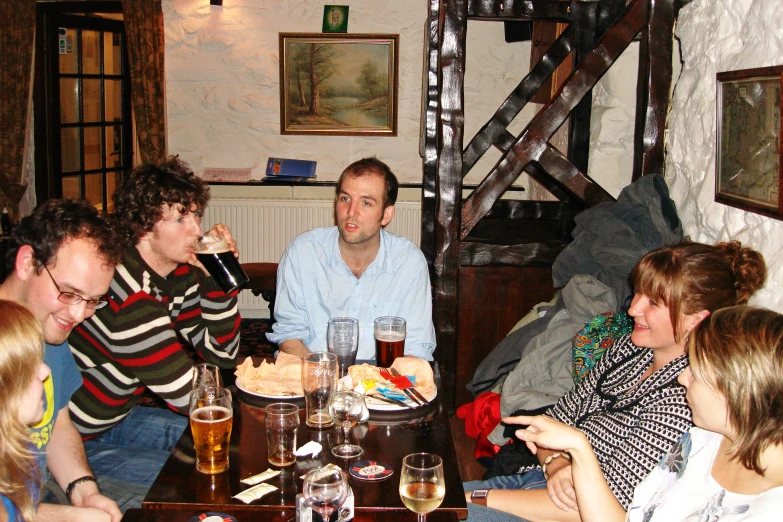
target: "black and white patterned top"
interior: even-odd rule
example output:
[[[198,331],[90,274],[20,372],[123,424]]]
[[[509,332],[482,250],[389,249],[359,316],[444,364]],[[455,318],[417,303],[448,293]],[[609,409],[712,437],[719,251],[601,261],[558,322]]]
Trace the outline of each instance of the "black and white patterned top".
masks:
[[[643,381],[640,380],[654,359],[652,350],[635,346],[631,341],[630,334],[621,338],[604,355],[592,370],[588,372],[578,385],[561,398],[547,413],[555,419],[578,428],[586,434],[598,459],[609,486],[620,503],[627,509],[631,501],[636,485],[652,471],[662,457],[693,424],[691,411],[685,400],[685,390],[677,381],[677,376],[689,365],[685,354],[675,359]]]

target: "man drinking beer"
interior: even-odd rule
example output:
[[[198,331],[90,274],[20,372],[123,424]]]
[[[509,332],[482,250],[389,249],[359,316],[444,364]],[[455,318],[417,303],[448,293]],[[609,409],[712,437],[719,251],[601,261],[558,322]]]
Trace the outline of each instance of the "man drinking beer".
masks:
[[[326,351],[327,323],[332,317],[349,317],[358,319],[360,328],[357,360],[375,359],[373,322],[379,316],[398,316],[408,321],[404,353],[430,361],[435,345],[429,272],[424,255],[411,241],[382,230],[394,217],[398,185],[396,178],[387,165],[375,158],[364,158],[345,168],[338,182],[335,209],[336,226],[312,230],[296,237],[284,253],[278,268],[274,331],[266,334],[269,340],[279,344],[281,351],[301,356],[311,352]]]
[[[174,157],[155,165],[148,165],[134,169],[114,195],[114,225],[126,247],[126,253],[113,278],[108,295],[109,304],[75,330],[69,340],[84,381],[83,386],[73,395],[70,405],[71,417],[84,438],[89,461],[93,467],[128,481],[150,486],[188,423],[189,395],[192,388],[192,362],[181,343],[186,342],[206,361],[224,368],[233,367],[239,346],[239,318],[236,289],[228,294],[221,289],[196,258],[190,245],[202,234],[200,219],[209,198],[209,187],[193,174],[186,165]],[[145,387],[164,399],[172,410],[155,408],[134,408]],[[238,255],[229,230],[225,225],[215,225],[229,243],[230,250]]]

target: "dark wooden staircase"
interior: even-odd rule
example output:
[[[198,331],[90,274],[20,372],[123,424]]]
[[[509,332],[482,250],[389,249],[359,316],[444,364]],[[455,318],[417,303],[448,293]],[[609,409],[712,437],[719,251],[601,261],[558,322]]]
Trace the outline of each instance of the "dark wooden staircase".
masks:
[[[477,364],[535,303],[552,298],[551,264],[569,240],[574,216],[584,209],[614,198],[587,175],[592,88],[634,39],[640,42],[634,146],[634,167],[628,182],[647,174],[664,172],[664,134],[672,75],[672,38],[677,11],[688,1],[662,0],[604,0],[596,1],[514,0],[429,0],[426,131],[424,168],[422,249],[430,262],[434,293],[434,316],[438,345],[436,356],[444,370],[444,389],[458,405],[472,399],[464,388]],[[568,24],[566,28],[467,146],[463,148],[465,47],[468,19],[499,21],[525,20]],[[515,137],[506,128],[569,54],[574,67],[550,102],[544,105],[521,133]],[[514,201],[499,199],[523,171],[557,198],[556,202]],[[462,199],[463,179],[491,146],[501,151],[502,156],[468,198]],[[564,153],[548,142],[557,130],[566,123],[569,145]]]

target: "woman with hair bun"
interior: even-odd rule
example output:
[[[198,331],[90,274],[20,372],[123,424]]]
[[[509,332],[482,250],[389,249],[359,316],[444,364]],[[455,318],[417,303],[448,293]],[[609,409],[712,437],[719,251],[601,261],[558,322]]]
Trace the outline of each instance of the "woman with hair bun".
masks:
[[[43,383],[50,373],[49,369],[43,362],[43,333],[39,322],[27,307],[12,301],[0,300],[0,389],[3,393],[0,397],[0,522],[32,522],[35,518],[35,507],[41,480],[38,476],[29,434],[27,427],[40,421],[43,416]]]
[[[604,480],[619,506],[627,509],[637,485],[653,469],[660,459],[692,425],[692,416],[685,399],[685,392],[676,379],[687,366],[686,345],[688,334],[703,320],[718,309],[745,303],[766,281],[766,267],[761,254],[736,242],[713,245],[685,242],[648,252],[637,264],[631,274],[635,293],[628,312],[634,323],[632,332],[617,341],[575,387],[547,411],[547,416],[583,432],[592,447]],[[539,448],[536,454],[541,467],[525,473],[464,484],[468,502],[480,501],[483,506],[469,505],[469,521],[529,520],[578,521],[580,512],[574,485],[574,466],[567,452]],[[512,418],[505,421],[517,425],[521,418]]]
[[[637,487],[627,513],[609,488],[585,433],[547,417],[518,417],[512,421],[530,425],[516,433],[534,452],[542,447],[555,448],[568,452],[573,461],[573,477],[582,522],[674,522],[683,521],[778,522],[783,512],[783,316],[771,311],[745,306],[736,306],[718,310],[699,324],[689,337],[690,366],[681,373],[679,380],[687,390],[686,397],[692,409],[695,427],[686,432],[654,469]]]

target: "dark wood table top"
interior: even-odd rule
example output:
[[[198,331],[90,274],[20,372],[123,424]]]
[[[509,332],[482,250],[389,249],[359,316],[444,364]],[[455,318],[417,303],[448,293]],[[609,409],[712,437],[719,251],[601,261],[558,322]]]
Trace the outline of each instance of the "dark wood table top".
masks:
[[[292,400],[300,409],[301,424],[297,434],[297,448],[314,439],[323,445],[323,451],[315,458],[298,458],[296,464],[282,469],[281,474],[266,482],[280,488],[248,505],[231,497],[250,487],[240,483],[241,479],[255,475],[272,467],[268,462],[264,407],[274,401],[264,399],[239,391],[235,393],[233,430],[229,457],[230,469],[222,474],[209,476],[196,471],[193,441],[189,428],[184,433],[143,502],[144,509],[211,510],[228,512],[228,508],[239,511],[277,510],[295,507],[295,498],[302,488],[302,476],[309,470],[332,462],[339,465],[347,472],[349,465],[361,460],[375,460],[390,464],[395,472],[388,478],[378,482],[361,481],[349,475],[349,483],[354,493],[357,508],[376,510],[407,511],[399,497],[398,488],[402,458],[409,453],[428,452],[439,454],[443,458],[446,486],[446,495],[439,511],[453,511],[461,519],[467,519],[467,509],[447,413],[438,395],[429,405],[413,410],[386,412],[371,411],[370,420],[353,428],[353,436],[364,450],[364,454],[355,459],[347,460],[334,457],[329,448],[343,440],[338,428],[326,430],[310,429],[304,422],[304,400]]]
[[[192,517],[201,515],[205,511],[191,508],[181,510],[175,509],[132,509],[127,511],[122,519],[122,522],[188,522]],[[234,516],[238,522],[246,522],[260,520],[267,522],[294,522],[295,511],[287,508],[273,510],[255,511],[244,510],[229,506],[220,509],[219,513]],[[353,521],[358,522],[415,522],[416,514],[412,512],[404,513],[397,511],[384,511],[357,509]],[[458,522],[459,518],[456,512],[443,510],[427,514],[427,522]]]

